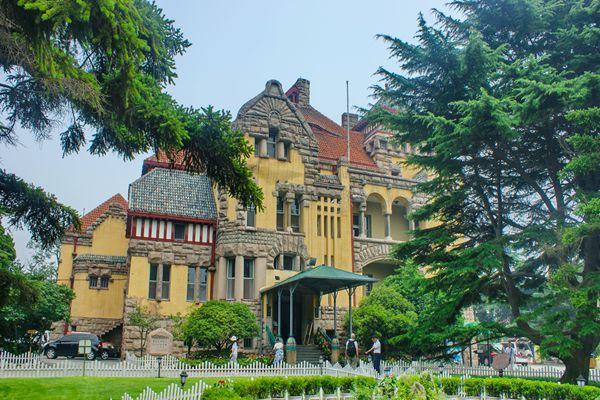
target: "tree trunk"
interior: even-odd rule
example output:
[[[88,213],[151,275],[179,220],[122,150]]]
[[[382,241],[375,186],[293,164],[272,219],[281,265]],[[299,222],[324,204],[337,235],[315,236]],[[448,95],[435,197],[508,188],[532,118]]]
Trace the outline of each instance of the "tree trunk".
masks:
[[[590,352],[583,350],[577,350],[572,352],[571,357],[561,359],[566,367],[565,371],[560,380],[561,383],[567,383],[576,384],[576,380],[580,375],[584,377],[587,383],[589,379],[589,372]]]

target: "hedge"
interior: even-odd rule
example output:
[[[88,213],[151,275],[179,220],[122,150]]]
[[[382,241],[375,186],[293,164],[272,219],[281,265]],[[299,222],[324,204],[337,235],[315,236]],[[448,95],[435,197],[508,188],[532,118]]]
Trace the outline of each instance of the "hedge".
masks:
[[[502,394],[512,398],[516,398],[558,400],[597,400],[600,396],[600,388],[592,386],[586,386],[581,388],[576,385],[514,378],[470,378],[462,380],[458,377],[441,378],[441,381],[445,394],[456,395],[461,385],[466,394],[472,396],[479,396],[485,390],[488,395],[498,397]]]
[[[278,377],[264,377],[253,380],[237,380],[232,383],[233,391],[243,398],[247,397],[256,399],[267,398],[270,396],[276,396],[283,397],[286,390],[290,395],[297,396],[304,394],[317,394],[321,386],[325,393],[334,393],[338,387],[344,392],[352,392],[356,385],[374,387],[376,383],[376,379],[364,377],[342,377],[320,376],[311,376],[309,377],[290,377],[286,378]]]
[[[397,379],[389,378],[379,382],[372,378],[362,377],[341,377],[321,376],[299,377],[263,377],[252,380],[242,379],[231,381],[222,380],[213,388],[206,390],[202,398],[204,400],[227,399],[235,400],[268,398],[270,396],[283,397],[287,389],[288,395],[317,394],[321,386],[325,393],[335,393],[338,387],[346,393],[362,388],[361,392],[371,392],[376,387],[394,385],[398,386],[398,394],[411,393],[414,383],[418,382],[426,389],[433,385],[437,386],[441,384],[443,391],[449,395],[456,395],[461,387],[467,395],[477,397],[484,391],[491,396],[498,397],[503,394],[511,398],[541,399],[552,400],[595,400],[600,399],[600,388],[591,386],[581,388],[574,385],[514,378],[472,378],[462,379],[458,377],[452,377],[440,378],[426,374],[419,375],[403,375]],[[412,398],[411,395],[398,398]]]

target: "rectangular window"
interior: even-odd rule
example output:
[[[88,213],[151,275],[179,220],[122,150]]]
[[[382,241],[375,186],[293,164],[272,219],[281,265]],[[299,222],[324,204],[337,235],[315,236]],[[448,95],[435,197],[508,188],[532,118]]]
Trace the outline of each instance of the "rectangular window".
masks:
[[[245,338],[243,342],[243,347],[247,349],[249,349],[253,348],[253,339],[251,338]]]
[[[255,299],[254,292],[254,259],[250,259],[244,258],[244,274],[243,278],[244,280],[243,299]]]
[[[294,264],[295,255],[284,255],[283,258],[283,269],[286,270],[293,270]]]
[[[89,276],[89,287],[92,288],[96,288],[98,285],[98,277],[96,276]]]
[[[326,216],[324,216],[323,221],[324,219],[323,236],[327,237],[328,233],[328,217]]]
[[[291,211],[290,209],[291,217],[291,222],[292,230],[295,232],[300,232],[300,219],[301,201],[299,196],[297,196],[291,204]]]
[[[337,238],[341,238],[341,217],[337,217]]]
[[[330,218],[331,223],[330,226],[330,237],[333,238],[334,238],[335,233],[334,232],[335,223],[335,219],[332,215]]]
[[[160,267],[156,264],[151,264],[150,267],[149,287],[148,298],[151,299],[156,299],[157,290],[158,274],[158,267]]]
[[[353,222],[353,233],[354,237],[358,237],[360,234],[360,215],[358,214],[353,214],[352,218]]]
[[[187,286],[187,293],[186,297],[187,301],[194,301],[195,297],[194,295],[195,291],[196,273],[196,267],[188,267]]]
[[[107,276],[102,276],[100,279],[100,288],[105,289],[107,289],[109,285],[109,277]]]
[[[278,129],[276,128],[270,128],[269,131],[269,135],[267,141],[267,153],[269,158],[275,158],[276,156],[276,148],[278,133]]]
[[[277,228],[278,231],[283,231],[285,228],[284,220],[285,218],[284,203],[285,205],[283,194],[279,194],[277,198],[276,220]]]
[[[185,224],[183,223],[174,223],[173,225],[174,231],[174,235],[173,239],[178,241],[182,241],[185,240]]]
[[[321,223],[322,217],[319,213],[317,216],[317,234],[318,236],[322,236],[322,228]]]
[[[198,273],[199,271],[199,287],[198,291],[197,296],[198,301],[204,302],[207,301],[207,293],[208,273],[208,269],[203,267],[200,267]]]
[[[235,258],[227,258],[226,261],[227,278],[226,293],[226,300],[234,300],[235,298]]]
[[[246,222],[246,226],[251,227],[255,227],[256,225],[256,210],[254,205],[250,205],[247,209]]]
[[[161,299],[164,300],[168,300],[170,295],[170,274],[171,266],[166,264],[162,265],[162,282],[161,286],[162,290]]]
[[[366,215],[365,218],[365,225],[366,223],[365,230],[366,235],[368,238],[372,238],[372,220],[371,215]]]
[[[285,143],[284,148],[284,158],[289,161],[289,150],[290,146],[289,143]]]
[[[260,138],[255,137],[254,140],[254,153],[255,157],[258,157],[260,154]]]

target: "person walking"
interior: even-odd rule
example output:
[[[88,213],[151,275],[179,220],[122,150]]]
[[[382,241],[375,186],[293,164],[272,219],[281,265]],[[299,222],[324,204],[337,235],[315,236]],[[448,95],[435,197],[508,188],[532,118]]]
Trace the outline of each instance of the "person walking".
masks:
[[[274,358],[273,365],[278,365],[282,363],[283,362],[284,352],[284,346],[281,338],[278,337],[275,344],[274,345]]]
[[[381,360],[381,344],[377,336],[378,335],[373,335],[372,338],[372,343],[373,343],[371,348],[364,353],[367,354],[371,353],[372,357],[373,366],[375,370],[376,370],[378,374],[381,374],[380,368]]]
[[[234,336],[231,336],[230,340],[232,341],[231,350],[230,362],[233,363],[237,363],[238,353],[238,347],[237,338],[234,334]]]
[[[346,343],[345,350],[345,354],[348,364],[354,368],[358,367],[358,356],[359,352],[358,348],[358,344],[355,339],[355,334],[351,332],[351,337]]]

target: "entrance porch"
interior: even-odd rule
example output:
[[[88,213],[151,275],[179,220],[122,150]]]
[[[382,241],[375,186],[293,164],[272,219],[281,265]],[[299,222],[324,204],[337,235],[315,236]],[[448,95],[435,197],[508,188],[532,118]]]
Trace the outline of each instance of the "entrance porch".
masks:
[[[265,304],[266,310],[262,313],[261,324],[261,329],[265,334],[269,344],[273,345],[278,336],[287,343],[287,348],[295,351],[296,345],[308,345],[314,343],[314,337],[321,325],[321,302],[324,295],[331,295],[333,300],[333,339],[337,338],[338,301],[341,293],[347,294],[349,319],[348,330],[352,332],[352,301],[356,288],[364,285],[373,284],[377,279],[328,266],[321,265],[299,273],[283,281],[261,291],[261,304]]]

